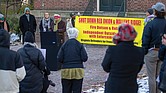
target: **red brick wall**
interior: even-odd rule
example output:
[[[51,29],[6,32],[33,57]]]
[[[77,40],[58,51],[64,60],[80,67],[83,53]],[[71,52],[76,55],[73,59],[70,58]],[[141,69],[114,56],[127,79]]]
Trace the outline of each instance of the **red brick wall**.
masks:
[[[34,0],[34,9],[45,9],[54,10],[52,9],[57,10],[64,10],[79,11],[84,11],[86,8],[88,4],[89,0],[43,0],[44,1],[44,5],[45,5],[43,8],[42,4],[42,0],[38,0]],[[96,3],[95,5],[97,5]]]
[[[165,4],[166,6],[166,0],[127,0],[126,10],[130,12],[145,12],[147,9],[152,7],[152,5],[153,5],[157,2],[161,2]]]
[[[44,9],[48,10],[46,9],[51,10],[63,10],[78,11],[84,11],[86,8],[88,4],[89,0],[34,0],[34,9]],[[131,12],[143,12],[145,11],[157,2],[159,2],[159,1],[164,3],[166,6],[166,0],[126,0],[126,11]],[[98,0],[96,0],[95,4],[93,4],[96,5],[96,6],[93,7],[95,7],[95,11],[97,6],[97,1]],[[44,6],[45,4],[44,8],[42,5],[42,1],[44,1]]]

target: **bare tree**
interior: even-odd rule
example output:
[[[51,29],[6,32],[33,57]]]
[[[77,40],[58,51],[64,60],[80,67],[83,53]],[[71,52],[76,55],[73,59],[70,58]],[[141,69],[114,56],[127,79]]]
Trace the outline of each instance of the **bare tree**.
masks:
[[[24,0],[12,0],[13,2],[9,4],[9,1],[11,0],[6,0],[6,5],[5,12],[5,16],[7,19],[8,9],[10,6],[14,6],[13,7],[15,11],[16,6],[18,5],[19,3],[21,8],[21,5],[23,1]]]

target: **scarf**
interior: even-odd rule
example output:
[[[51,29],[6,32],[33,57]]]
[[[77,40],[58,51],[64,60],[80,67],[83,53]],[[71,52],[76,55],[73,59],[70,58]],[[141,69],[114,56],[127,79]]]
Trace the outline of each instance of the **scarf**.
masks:
[[[46,31],[46,26],[48,26],[48,30],[50,29],[50,18],[47,19],[43,18],[42,21],[43,32],[46,32],[47,30]],[[47,22],[48,20],[48,24]]]
[[[36,43],[24,42],[24,46],[28,44],[37,48],[38,48],[37,44]]]
[[[54,19],[54,31],[55,33],[58,29],[58,24],[61,20],[61,18],[56,22]]]

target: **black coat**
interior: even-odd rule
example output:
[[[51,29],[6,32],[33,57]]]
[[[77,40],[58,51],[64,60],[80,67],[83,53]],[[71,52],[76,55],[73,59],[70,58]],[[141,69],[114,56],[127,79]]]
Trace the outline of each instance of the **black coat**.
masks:
[[[103,70],[110,73],[105,86],[105,93],[137,93],[138,88],[137,81],[137,75],[141,69],[143,64],[144,56],[144,52],[143,48],[138,47],[134,46],[133,42],[121,42],[116,46],[112,46],[108,47],[108,48],[105,55],[104,59],[102,63]]]
[[[29,22],[26,15],[25,14],[21,16],[19,22],[20,29],[23,34],[24,35],[26,31],[29,31],[33,33],[33,35],[36,30],[36,26],[37,26],[35,17],[34,16],[34,15],[29,14]]]
[[[61,62],[62,64],[62,68],[83,68],[83,62],[87,61],[88,58],[87,53],[83,45],[81,44],[80,43],[80,42],[75,39],[70,39],[68,40],[63,44],[58,53],[57,58],[58,62]]]
[[[153,48],[151,47],[159,48],[161,44],[161,36],[164,32],[165,34],[166,32],[163,31],[166,31],[166,21],[164,17],[155,17],[154,19],[147,24],[144,28],[142,39],[142,47],[146,48],[145,49],[145,54],[149,53],[148,52],[148,49]]]
[[[50,18],[50,25],[49,23],[50,26],[49,31],[53,32],[54,28],[54,23],[53,19]],[[40,22],[39,28],[40,30],[40,32],[44,32],[43,25],[43,18]]]
[[[166,46],[165,45],[161,45],[159,52],[159,56],[158,54],[160,60],[163,61],[163,62],[160,69],[159,80],[160,78],[159,86],[160,84],[165,86],[164,88],[165,89],[161,91],[166,92],[166,88],[165,90],[166,87],[166,78],[165,80],[166,76]]]
[[[24,48],[20,48],[18,51],[18,52],[21,56],[23,59],[24,67],[25,65],[26,74],[25,79],[24,77],[23,81],[20,82],[20,93],[40,93],[43,87],[43,77],[42,70],[43,72],[46,66],[45,61],[44,63],[44,58],[41,52],[41,51],[34,47],[30,45],[25,45]],[[26,55],[25,51],[26,49],[27,53]],[[30,58],[28,56],[29,54]]]

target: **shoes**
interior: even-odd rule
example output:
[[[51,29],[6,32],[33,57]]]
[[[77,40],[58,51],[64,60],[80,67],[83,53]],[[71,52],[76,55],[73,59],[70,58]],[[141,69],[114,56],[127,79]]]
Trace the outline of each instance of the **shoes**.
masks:
[[[49,81],[51,86],[55,87],[55,83],[53,83],[50,79]]]

